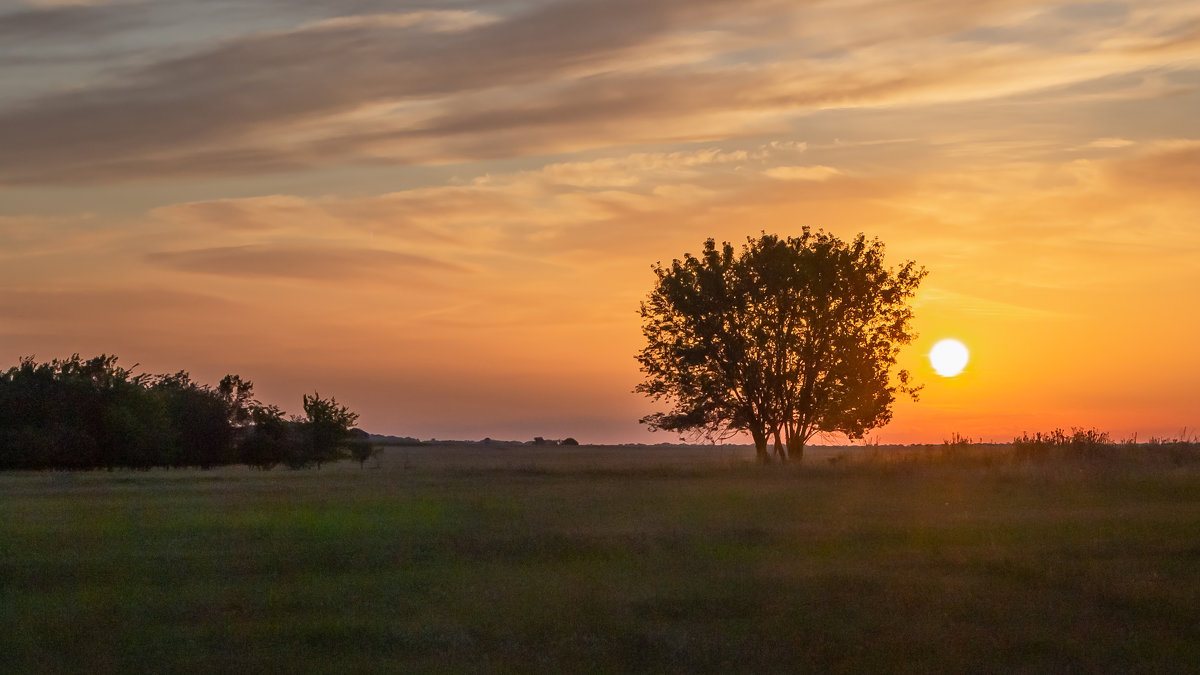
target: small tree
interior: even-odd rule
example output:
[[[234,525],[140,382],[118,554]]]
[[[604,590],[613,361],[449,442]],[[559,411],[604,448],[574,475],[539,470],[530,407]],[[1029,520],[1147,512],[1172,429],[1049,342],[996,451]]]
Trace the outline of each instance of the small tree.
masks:
[[[656,285],[641,307],[646,345],[637,357],[647,378],[635,390],[674,404],[670,412],[651,414],[640,420],[655,429],[694,433],[714,439],[745,431],[752,435],[760,461],[769,461],[768,444],[773,436],[777,457],[800,459],[805,444],[818,432],[841,432],[854,439],[890,420],[892,403],[897,393],[917,394],[902,370],[893,384],[891,374],[900,347],[916,337],[908,325],[912,315],[908,303],[926,272],[910,260],[894,271],[883,266],[884,245],[877,240],[868,242],[861,234],[848,244],[829,234],[804,229],[800,237],[781,239],[773,234],[749,239],[738,255],[731,244],[708,239],[699,258],[688,254],[666,266],[655,264]]]
[[[231,426],[229,404],[220,393],[193,381],[185,370],[173,374],[146,378],[152,382],[151,391],[161,398],[169,415],[174,438],[172,453],[167,458],[171,464],[178,466],[195,466],[206,468],[236,462],[235,443],[235,429]]]
[[[306,417],[302,424],[306,442],[306,463],[315,463],[319,469],[322,463],[336,461],[344,457],[350,430],[358,419],[358,415],[345,406],[339,405],[334,398],[323,399],[315,391],[313,396],[303,395],[303,407]]]
[[[289,458],[289,444],[294,445],[293,425],[285,419],[283,411],[275,405],[253,405],[250,410],[250,425],[244,429],[244,436],[239,447],[241,460],[249,466],[264,470],[268,470]]]
[[[255,407],[257,403],[253,397],[253,383],[235,374],[228,374],[221,380],[216,390],[219,397],[227,404],[229,423],[235,427],[242,427],[251,423]]]
[[[350,429],[348,443],[350,456],[360,463],[360,469],[364,467],[365,461],[379,456],[382,452],[382,448],[370,442],[370,436],[367,432],[360,429]]]

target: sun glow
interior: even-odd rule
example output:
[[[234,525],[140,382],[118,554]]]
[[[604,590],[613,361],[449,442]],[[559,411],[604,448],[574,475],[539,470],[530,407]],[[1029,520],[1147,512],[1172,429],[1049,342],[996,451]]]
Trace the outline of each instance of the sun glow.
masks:
[[[965,345],[955,339],[945,339],[936,343],[930,351],[928,356],[933,368],[938,375],[945,377],[953,377],[962,372],[969,360],[969,352]]]

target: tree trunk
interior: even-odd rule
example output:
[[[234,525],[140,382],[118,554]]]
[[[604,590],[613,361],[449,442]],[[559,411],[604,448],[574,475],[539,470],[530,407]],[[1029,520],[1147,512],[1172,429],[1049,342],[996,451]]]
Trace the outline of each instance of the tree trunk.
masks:
[[[793,435],[788,437],[787,442],[787,449],[789,457],[798,463],[802,461],[805,444],[803,438],[798,435]]]
[[[788,458],[785,452],[784,446],[781,440],[779,427],[773,430],[774,438],[774,450],[780,462],[785,463]]]
[[[755,427],[750,430],[755,444],[757,460],[763,464],[770,464],[770,456],[767,450],[768,436],[765,429]]]

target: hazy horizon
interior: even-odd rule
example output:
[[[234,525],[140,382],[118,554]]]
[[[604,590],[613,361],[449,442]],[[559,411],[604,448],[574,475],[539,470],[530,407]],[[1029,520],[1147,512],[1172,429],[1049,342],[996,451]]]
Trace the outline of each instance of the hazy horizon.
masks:
[[[762,231],[790,235],[806,225],[849,239],[859,232],[886,242],[890,265],[913,259],[930,271],[915,301],[917,339],[900,358],[925,388],[918,403],[899,402],[892,423],[870,435],[883,443],[939,443],[953,433],[1002,443],[1021,433],[1077,426],[1143,439],[1200,428],[1200,317],[1195,310],[1200,281],[1200,4],[1179,0],[1134,2],[798,3],[779,0],[518,0],[186,3],[173,0],[0,0],[0,368],[25,357],[114,354],[143,373],[187,371],[211,385],[230,372],[254,381],[259,398],[295,413],[305,392],[334,396],[361,414],[359,425],[375,433],[423,438],[574,438],[586,443],[676,443],[677,435],[647,432],[636,420],[660,408],[638,394],[639,304],[653,285],[652,264],[697,252],[707,237],[740,243]],[[940,338],[961,339],[972,355],[965,372],[948,378],[935,374],[925,355]]]

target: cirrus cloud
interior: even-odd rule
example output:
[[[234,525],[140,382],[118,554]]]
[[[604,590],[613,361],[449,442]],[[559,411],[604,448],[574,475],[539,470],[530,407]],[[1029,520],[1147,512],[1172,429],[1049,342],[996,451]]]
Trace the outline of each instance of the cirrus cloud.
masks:
[[[0,111],[0,185],[103,183],[196,176],[241,176],[359,165],[465,162],[641,144],[718,141],[785,131],[797,119],[827,108],[924,106],[1010,96],[1150,70],[1192,72],[1200,65],[1200,42],[1189,37],[1200,10],[1169,0],[1112,11],[1077,9],[1047,12],[1041,3],[1001,0],[970,5],[938,2],[935,21],[929,4],[864,3],[848,6],[758,0],[748,3],[670,0],[562,0],[500,15],[473,8],[337,15],[205,44],[186,54],[150,52],[150,59],[101,79],[32,98],[15,100]],[[126,22],[133,10],[117,6],[74,8],[54,20],[89,21],[88,11],[125,12],[105,21]],[[1072,40],[1050,47],[1040,36],[1070,23]],[[35,19],[8,16],[14,27]]]
[[[341,280],[359,278],[373,274],[409,268],[444,270],[462,270],[459,266],[422,256],[402,252],[373,249],[293,246],[243,245],[171,251],[149,252],[145,257],[150,262],[183,271],[239,278],[261,277],[310,280]]]

